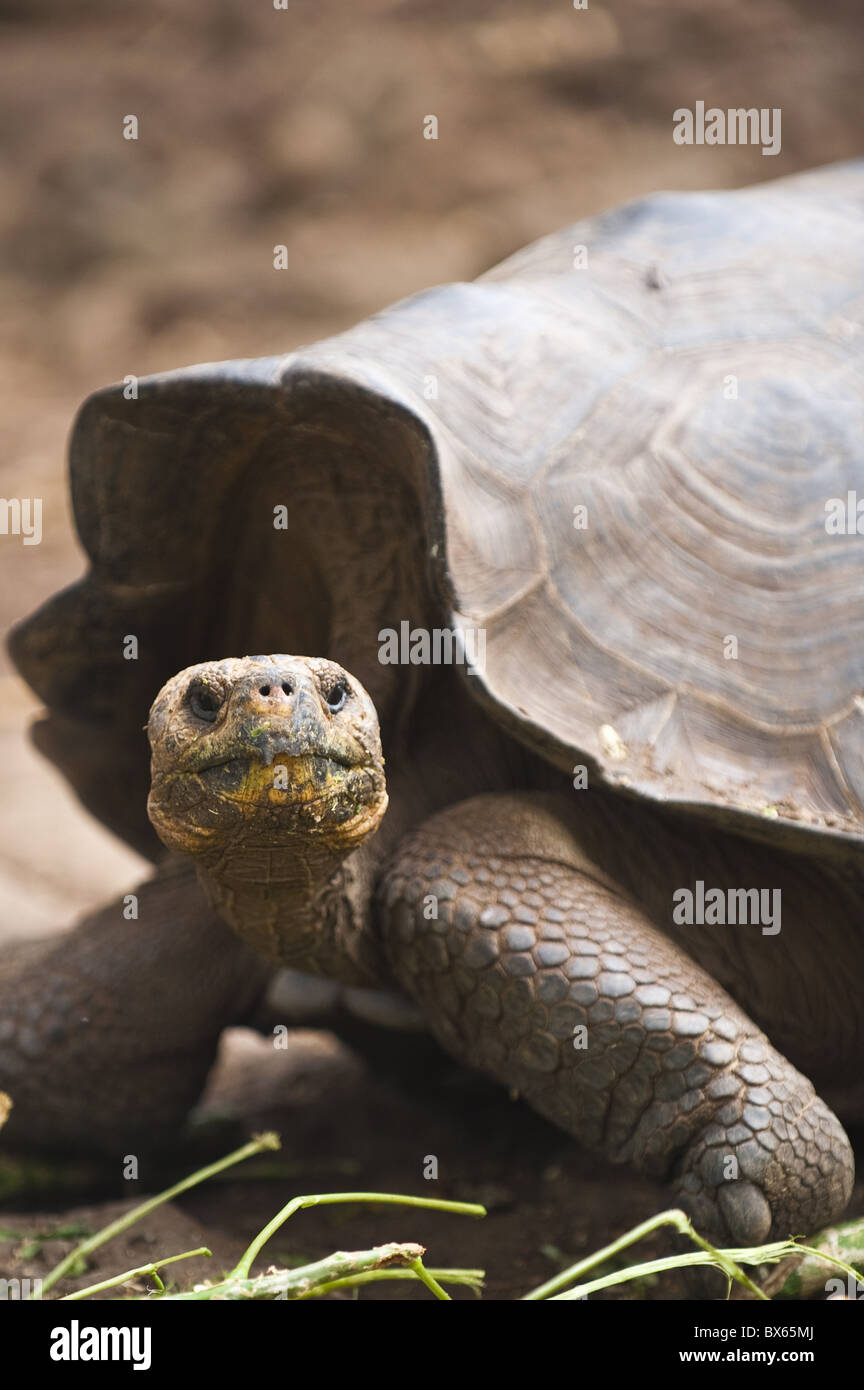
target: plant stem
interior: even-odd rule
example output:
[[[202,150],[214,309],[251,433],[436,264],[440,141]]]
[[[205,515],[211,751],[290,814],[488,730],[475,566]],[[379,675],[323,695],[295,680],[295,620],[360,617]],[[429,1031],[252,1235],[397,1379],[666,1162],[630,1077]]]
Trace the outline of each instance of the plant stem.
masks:
[[[258,1234],[247,1249],[229,1277],[234,1280],[248,1279],[252,1264],[266,1243],[297,1210],[320,1205],[352,1203],[377,1203],[419,1207],[480,1217],[486,1215],[485,1207],[477,1204],[446,1201],[442,1199],[369,1192],[347,1192],[298,1196],[291,1200]]]
[[[228,1156],[196,1171],[165,1191],[147,1200],[82,1242],[50,1271],[42,1282],[39,1299],[79,1260],[102,1246],[156,1208],[228,1167],[265,1150],[276,1150],[280,1148],[280,1138],[272,1132],[260,1135]]]
[[[255,1277],[239,1278],[233,1273],[224,1280],[189,1291],[167,1296],[165,1301],[256,1300],[299,1300],[321,1296],[336,1289],[354,1287],[382,1277],[419,1279],[439,1298],[450,1301],[439,1280],[476,1286],[478,1275],[482,1277],[482,1271],[466,1270],[427,1270],[422,1262],[423,1247],[415,1243],[391,1243],[363,1251],[337,1251],[321,1260],[296,1269],[273,1270]]]
[[[392,1280],[402,1280],[415,1277],[413,1271],[395,1268],[380,1268],[367,1271],[319,1285],[302,1295],[303,1299],[318,1297],[344,1288],[357,1287],[368,1283]],[[470,1288],[476,1294],[480,1293],[485,1271],[480,1269],[437,1268],[426,1271],[441,1284],[453,1284]]]
[[[212,1252],[205,1246],[198,1249],[185,1252],[144,1265],[83,1289],[64,1296],[60,1301],[76,1301],[84,1299],[98,1292],[123,1284],[140,1275],[149,1275],[155,1277],[162,1288],[157,1271],[176,1262],[197,1256],[211,1256]]]
[[[600,1250],[571,1266],[525,1296],[523,1301],[539,1301],[559,1292],[581,1275],[603,1263],[661,1227],[672,1226],[681,1234],[688,1237],[711,1257],[710,1262],[684,1256],[677,1259],[688,1264],[713,1263],[723,1270],[727,1277],[740,1283],[760,1300],[769,1301],[767,1297],[731,1257],[730,1253],[716,1249],[696,1231],[684,1212],[679,1209],[669,1209],[645,1221]],[[632,1276],[625,1269],[617,1277],[608,1277],[608,1283],[620,1282]],[[577,1295],[569,1293],[564,1297],[583,1296],[584,1289]],[[666,1263],[663,1268],[674,1268],[676,1263]],[[674,1262],[677,1257],[669,1257]]]

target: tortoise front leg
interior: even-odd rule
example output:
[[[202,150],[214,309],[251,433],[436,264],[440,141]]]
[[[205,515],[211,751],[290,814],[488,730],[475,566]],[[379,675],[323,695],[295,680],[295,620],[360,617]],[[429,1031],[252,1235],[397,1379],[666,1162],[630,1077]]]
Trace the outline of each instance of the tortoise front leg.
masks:
[[[0,962],[0,1088],[14,1100],[11,1116],[1,1135],[4,1148],[98,1151],[121,1156],[142,1146],[152,1150],[171,1138],[202,1091],[223,1027],[246,1020],[273,970],[245,946],[208,906],[192,868],[171,865],[137,889],[137,919],[123,916],[136,906],[121,898],[51,940],[12,947]]]
[[[518,1090],[536,1110],[612,1161],[673,1181],[678,1199],[705,1233],[744,1244],[815,1230],[840,1216],[851,1194],[854,1160],[843,1128],[803,1078],[716,983],[589,864],[551,799],[526,795],[474,797],[433,817],[403,841],[381,884],[377,914],[394,974],[422,1007],[444,1048]]]

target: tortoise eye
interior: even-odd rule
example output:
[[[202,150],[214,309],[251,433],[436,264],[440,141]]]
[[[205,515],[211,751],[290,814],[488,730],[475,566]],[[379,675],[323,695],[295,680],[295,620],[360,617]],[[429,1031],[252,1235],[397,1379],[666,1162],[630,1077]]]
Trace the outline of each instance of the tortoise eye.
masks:
[[[188,693],[188,703],[194,715],[207,722],[214,722],[223,703],[223,696],[220,691],[201,679],[192,683]]]
[[[345,704],[348,693],[348,686],[344,680],[338,680],[331,688],[325,697],[325,701],[329,709],[333,712],[337,712],[341,710]]]

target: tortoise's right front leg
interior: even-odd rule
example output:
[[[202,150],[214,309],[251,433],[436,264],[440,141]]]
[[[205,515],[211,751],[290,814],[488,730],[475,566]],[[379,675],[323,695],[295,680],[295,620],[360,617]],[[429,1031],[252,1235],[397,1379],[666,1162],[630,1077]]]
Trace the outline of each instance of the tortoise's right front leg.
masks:
[[[0,1089],[11,1096],[14,1110],[0,1137],[3,1147],[93,1151],[122,1155],[144,1145],[153,1149],[174,1133],[199,1096],[216,1053],[220,1033],[227,1025],[244,1021],[266,987],[272,968],[253,954],[208,906],[192,869],[171,864],[137,890],[137,919],[123,916],[135,908],[121,898],[66,932],[47,941],[14,945],[0,962]]]
[[[595,1151],[674,1183],[678,1198],[705,1233],[743,1245],[813,1231],[839,1217],[849,1199],[854,1172],[851,1148],[839,1122],[814,1091],[716,982],[587,862],[567,825],[567,805],[527,794],[481,796],[442,811],[403,841],[381,883],[378,915],[387,953],[398,979],[421,1005],[438,1039],[450,1052],[518,1090],[532,1106]]]

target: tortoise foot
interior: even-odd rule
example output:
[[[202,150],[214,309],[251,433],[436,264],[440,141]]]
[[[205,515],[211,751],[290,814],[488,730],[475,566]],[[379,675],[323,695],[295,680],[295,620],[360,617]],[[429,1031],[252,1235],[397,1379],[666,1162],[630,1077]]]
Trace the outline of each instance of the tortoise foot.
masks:
[[[476,797],[430,819],[403,842],[383,881],[378,908],[388,956],[401,983],[418,1000],[441,1044],[458,1057],[490,1073],[591,1149],[673,1183],[677,1199],[707,1235],[739,1245],[810,1232],[840,1216],[851,1194],[854,1160],[844,1130],[804,1076],[797,1072],[716,982],[587,862],[553,799],[526,795]]]

